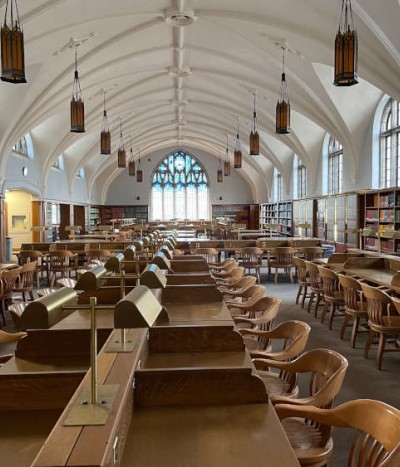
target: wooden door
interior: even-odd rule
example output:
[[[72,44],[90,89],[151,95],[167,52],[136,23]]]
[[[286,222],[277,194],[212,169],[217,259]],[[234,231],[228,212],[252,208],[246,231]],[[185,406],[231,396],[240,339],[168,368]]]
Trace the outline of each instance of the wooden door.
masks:
[[[64,240],[68,239],[69,232],[65,231],[65,227],[71,225],[70,220],[70,205],[68,204],[60,204],[60,223],[59,236],[60,240]]]
[[[85,208],[84,206],[74,205],[73,209],[74,217],[74,225],[81,226],[81,232],[82,234],[85,230]]]

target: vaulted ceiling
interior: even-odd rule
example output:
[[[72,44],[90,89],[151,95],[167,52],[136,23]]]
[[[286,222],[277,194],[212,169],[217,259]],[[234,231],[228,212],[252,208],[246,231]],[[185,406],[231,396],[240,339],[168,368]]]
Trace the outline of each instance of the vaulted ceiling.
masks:
[[[6,156],[15,142],[25,133],[31,132],[45,179],[51,165],[60,154],[65,155],[72,178],[83,165],[90,184],[117,176],[115,153],[119,143],[119,125],[121,117],[126,142],[131,139],[135,157],[163,148],[185,145],[202,149],[217,157],[225,149],[227,133],[232,150],[238,118],[244,154],[248,154],[248,136],[251,125],[253,100],[251,92],[257,91],[258,124],[261,136],[261,156],[245,157],[243,175],[259,193],[269,192],[266,174],[274,165],[284,174],[289,172],[293,153],[298,154],[311,171],[319,152],[326,131],[342,143],[356,173],[366,130],[377,103],[384,93],[400,100],[400,36],[398,29],[400,14],[400,0],[353,0],[354,19],[360,36],[359,61],[360,84],[346,89],[333,87],[333,42],[339,20],[342,0],[23,0],[19,4],[21,21],[24,29],[27,84],[16,85],[0,82],[0,136],[1,174],[4,174]],[[69,102],[71,95],[74,63],[74,48],[78,43],[78,61],[86,113],[86,134],[74,134],[69,132]],[[286,48],[286,69],[292,109],[292,134],[279,136],[275,134],[275,107],[282,68],[282,47]],[[112,136],[113,156],[99,155],[99,136],[102,121],[103,91],[105,89]],[[0,2],[3,13],[5,0]]]

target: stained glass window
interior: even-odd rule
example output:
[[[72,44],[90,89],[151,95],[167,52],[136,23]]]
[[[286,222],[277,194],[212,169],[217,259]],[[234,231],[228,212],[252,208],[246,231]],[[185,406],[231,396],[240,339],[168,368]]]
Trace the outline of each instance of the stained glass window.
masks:
[[[168,220],[175,219],[182,220],[186,219],[190,220],[205,219],[209,219],[209,194],[208,177],[204,169],[194,157],[183,151],[176,151],[165,157],[153,174],[152,180],[151,203],[152,207],[151,211],[153,220]]]

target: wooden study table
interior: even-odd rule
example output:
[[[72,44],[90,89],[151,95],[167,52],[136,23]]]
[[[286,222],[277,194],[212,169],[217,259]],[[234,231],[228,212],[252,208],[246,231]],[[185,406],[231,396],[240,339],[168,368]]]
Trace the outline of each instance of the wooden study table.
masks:
[[[183,467],[265,465],[266,459],[270,465],[290,467],[299,465],[288,440],[265,391],[265,387],[259,378],[226,306],[214,285],[173,286],[162,291],[161,300],[167,309],[169,321],[156,322],[150,328],[128,330],[128,338],[134,342],[134,352],[106,351],[108,342],[98,356],[102,382],[121,385],[110,417],[105,426],[62,426],[69,406],[58,422],[32,465],[36,467],[52,466],[113,465],[111,459],[117,457],[120,466]],[[79,397],[80,390],[90,384],[87,374],[68,406]],[[120,331],[114,330],[108,341],[113,342]],[[203,293],[194,293],[196,287]]]

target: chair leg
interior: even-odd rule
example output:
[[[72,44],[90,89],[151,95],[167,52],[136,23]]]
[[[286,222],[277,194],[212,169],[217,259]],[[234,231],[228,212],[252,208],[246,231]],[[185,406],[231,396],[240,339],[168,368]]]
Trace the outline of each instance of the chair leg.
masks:
[[[278,268],[275,268],[275,276],[274,280],[276,286],[278,282]]]
[[[330,306],[329,302],[325,302],[323,310],[321,316],[321,323],[324,323],[325,316],[328,311]]]
[[[370,330],[367,342],[366,343],[364,351],[364,358],[367,359],[368,359],[370,346],[371,346],[374,340],[375,332],[371,330]]]
[[[289,281],[290,279],[291,284],[293,284],[293,278],[291,268],[290,266],[287,270],[289,277]]]
[[[330,316],[329,325],[329,329],[332,330],[333,322],[334,317],[337,306],[335,303],[332,303],[330,309]]]
[[[315,306],[314,315],[316,317],[317,317],[318,309],[319,303],[320,305],[321,299],[322,297],[320,293],[317,293]]]
[[[31,301],[34,301],[34,296],[32,288],[29,292],[29,294]]]
[[[312,291],[310,295],[310,298],[307,310],[309,314],[311,311],[311,309],[315,295],[316,294]]]
[[[353,318],[353,324],[351,338],[351,344],[352,348],[355,348],[356,338],[360,322],[360,318],[361,317],[357,316]]]
[[[6,305],[5,302],[4,297],[1,301],[1,313],[3,321],[4,326],[6,325],[5,312]]]
[[[349,322],[351,320],[351,316],[347,314],[344,317],[344,318],[340,333],[340,339],[344,340],[344,335]],[[354,319],[353,322],[354,324]]]
[[[382,361],[383,355],[385,350],[386,336],[385,334],[381,332],[379,335],[379,341],[377,354],[376,359],[376,363],[378,370],[381,370],[382,365]]]
[[[296,302],[294,303],[298,304],[300,296],[301,296],[301,293],[303,288],[302,284],[300,284],[298,290],[296,298]]]

